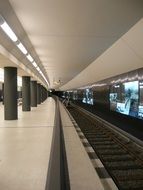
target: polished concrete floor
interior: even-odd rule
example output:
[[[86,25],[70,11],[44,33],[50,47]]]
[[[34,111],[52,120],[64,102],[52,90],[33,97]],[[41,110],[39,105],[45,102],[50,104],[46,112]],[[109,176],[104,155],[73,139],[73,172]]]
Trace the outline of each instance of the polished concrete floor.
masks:
[[[53,132],[54,121],[55,109],[55,103],[52,98],[48,98],[44,103],[35,108],[32,108],[31,112],[21,112],[21,106],[18,107],[18,115],[19,119],[11,121],[6,121],[2,118],[4,118],[4,109],[2,105],[0,105],[0,190],[44,190],[46,181],[48,166],[51,145],[51,141]]]

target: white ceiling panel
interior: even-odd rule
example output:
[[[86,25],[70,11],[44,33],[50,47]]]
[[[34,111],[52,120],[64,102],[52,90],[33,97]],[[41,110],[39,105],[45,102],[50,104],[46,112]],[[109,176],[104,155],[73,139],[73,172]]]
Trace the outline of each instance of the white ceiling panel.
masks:
[[[61,80],[61,85],[65,84],[75,77],[90,64],[100,56],[107,49],[136,23],[143,15],[143,0],[70,0],[23,0],[25,1],[17,0],[9,0],[12,6],[26,32],[46,70],[49,78],[51,87],[55,87],[53,80]]]
[[[127,72],[131,71],[135,69],[142,68],[143,66],[143,57],[141,52],[143,52],[143,39],[142,41],[143,32],[142,27],[143,29],[143,19],[142,19],[132,28],[123,36],[108,49],[98,58],[91,64],[74,78],[61,88],[63,90],[77,88],[89,84],[100,81],[101,80]]]

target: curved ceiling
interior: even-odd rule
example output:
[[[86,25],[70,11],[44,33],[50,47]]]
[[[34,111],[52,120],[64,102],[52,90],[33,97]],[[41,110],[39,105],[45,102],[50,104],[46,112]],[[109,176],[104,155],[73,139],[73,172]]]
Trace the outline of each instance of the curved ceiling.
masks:
[[[65,84],[64,88],[68,88],[68,83],[82,71],[100,56],[114,43],[143,17],[143,0],[87,0],[59,0],[61,1],[53,0],[26,0],[22,1],[16,0],[10,0],[12,7],[25,30],[42,63],[46,71],[49,78],[51,88],[61,87]],[[71,87],[76,86],[74,81]],[[98,73],[98,66],[97,69],[93,72]],[[100,70],[102,76],[104,71]],[[8,0],[1,0],[6,1]]]
[[[76,76],[76,77],[63,86],[62,85],[61,90],[65,90],[70,89],[77,88],[91,84],[111,77],[143,67],[143,37],[142,39],[143,33],[143,19],[141,19],[138,23],[134,25],[131,29],[118,40],[90,65]]]

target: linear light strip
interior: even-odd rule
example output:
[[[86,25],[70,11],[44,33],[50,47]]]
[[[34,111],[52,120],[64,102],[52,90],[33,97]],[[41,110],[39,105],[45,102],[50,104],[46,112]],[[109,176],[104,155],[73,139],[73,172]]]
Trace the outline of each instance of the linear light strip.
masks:
[[[31,63],[35,60],[30,56],[32,55],[28,54],[27,57],[27,58]]]
[[[21,50],[22,53],[26,55],[28,52],[21,42],[16,46]]]
[[[4,22],[1,26],[1,27],[3,30],[12,41],[15,42],[18,40],[17,36],[15,34],[6,22]]]
[[[33,65],[36,69],[37,65],[35,61],[31,63],[33,64],[31,65]]]
[[[35,68],[39,71],[40,71],[40,68],[39,67]]]
[[[34,60],[30,54],[29,55],[27,50],[21,42],[19,41],[17,36],[16,35],[4,19],[0,14],[0,26],[2,29],[12,41],[17,43],[18,41],[20,42],[16,45],[24,55],[26,55],[27,58],[37,70],[42,76],[48,85],[49,85],[49,83],[44,75]]]

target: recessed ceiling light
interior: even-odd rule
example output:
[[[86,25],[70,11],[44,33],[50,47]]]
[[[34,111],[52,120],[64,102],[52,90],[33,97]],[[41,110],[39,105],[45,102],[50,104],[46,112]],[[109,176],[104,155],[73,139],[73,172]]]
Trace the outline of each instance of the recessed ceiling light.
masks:
[[[26,55],[27,54],[27,50],[26,49],[21,42],[16,46],[21,50],[22,53]]]
[[[30,54],[29,55],[28,53],[27,58],[30,62],[33,62],[34,61]]]
[[[31,64],[36,68],[37,67],[38,67],[35,61]]]
[[[39,71],[40,71],[40,68],[39,67],[35,68]]]
[[[18,39],[14,32],[13,31],[5,21],[1,24],[1,27],[3,30],[7,35],[13,42],[16,42]]]

